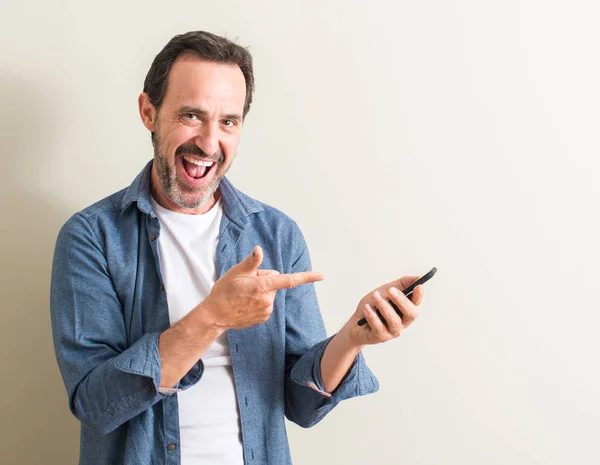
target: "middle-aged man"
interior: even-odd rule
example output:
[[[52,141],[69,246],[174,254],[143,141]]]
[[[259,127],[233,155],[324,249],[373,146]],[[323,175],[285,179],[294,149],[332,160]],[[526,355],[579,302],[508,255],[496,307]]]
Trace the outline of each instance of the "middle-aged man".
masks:
[[[281,212],[238,191],[225,176],[235,156],[242,126],[251,104],[254,85],[251,57],[247,50],[226,39],[206,32],[192,32],[174,37],[154,59],[138,100],[141,119],[152,136],[154,156],[130,186],[74,214],[62,227],[57,240],[52,272],[51,309],[55,349],[73,413],[81,422],[80,465],[184,464],[189,465],[291,464],[284,417],[306,428],[316,424],[342,400],[377,391],[378,383],[365,364],[361,348],[397,337],[417,316],[417,307],[423,296],[422,286],[417,286],[411,301],[399,291],[418,278],[410,275],[386,284],[362,298],[350,319],[336,335],[327,339],[313,285],[323,277],[312,270],[306,243],[296,223]],[[386,299],[392,300],[403,311],[401,319]],[[356,322],[364,316],[369,324],[360,327]],[[376,305],[386,322],[373,311]]]

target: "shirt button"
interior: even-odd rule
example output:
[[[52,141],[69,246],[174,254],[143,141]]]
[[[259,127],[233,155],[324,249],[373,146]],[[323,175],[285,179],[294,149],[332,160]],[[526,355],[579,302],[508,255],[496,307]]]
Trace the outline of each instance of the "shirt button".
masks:
[[[173,443],[169,444],[168,447],[169,451],[174,451],[176,449],[176,445]]]
[[[164,287],[161,283],[160,288],[161,293],[163,290],[164,292]]]
[[[155,236],[154,234],[150,236],[150,240],[153,241],[156,239],[156,234]]]

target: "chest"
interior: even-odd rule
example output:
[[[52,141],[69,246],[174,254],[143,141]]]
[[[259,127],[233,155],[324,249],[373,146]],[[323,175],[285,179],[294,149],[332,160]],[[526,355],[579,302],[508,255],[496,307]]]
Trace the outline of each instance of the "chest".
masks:
[[[108,268],[123,308],[123,319],[130,345],[147,333],[165,331],[172,323],[169,310],[180,300],[179,317],[185,312],[186,307],[197,305],[207,296],[215,281],[250,254],[256,244],[263,248],[264,256],[260,269],[273,269],[285,273],[285,245],[269,236],[256,231],[249,226],[243,228],[223,218],[218,234],[206,244],[195,243],[193,253],[180,255],[174,260],[167,263],[166,259],[161,257],[161,247],[168,232],[155,217],[145,215],[138,218],[135,224],[123,225],[131,232],[107,243]],[[280,353],[284,353],[285,335],[285,289],[276,293],[272,315],[266,323],[240,330],[228,331],[231,355],[258,353],[267,354],[276,364]],[[181,286],[174,284],[181,277],[189,290],[183,295]],[[205,277],[194,279],[198,266],[205,268]],[[183,263],[196,257],[196,263]]]

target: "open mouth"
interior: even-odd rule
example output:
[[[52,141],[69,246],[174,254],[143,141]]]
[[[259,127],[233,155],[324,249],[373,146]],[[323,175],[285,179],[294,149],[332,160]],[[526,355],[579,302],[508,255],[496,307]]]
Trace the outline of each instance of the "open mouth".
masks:
[[[195,180],[199,180],[207,177],[209,173],[213,171],[214,167],[216,166],[216,162],[212,161],[200,160],[190,156],[184,155],[181,157],[183,169],[186,175],[190,178]]]

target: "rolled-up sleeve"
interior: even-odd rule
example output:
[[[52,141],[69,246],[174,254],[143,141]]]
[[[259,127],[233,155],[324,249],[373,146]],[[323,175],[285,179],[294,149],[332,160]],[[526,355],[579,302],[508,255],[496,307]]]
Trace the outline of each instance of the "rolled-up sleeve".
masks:
[[[379,389],[378,381],[367,366],[363,354],[359,353],[348,372],[336,390],[331,393],[325,391],[320,369],[322,356],[332,337],[327,338],[316,295],[314,283],[310,283],[287,290],[285,303],[286,319],[286,418],[303,427],[311,427],[321,420],[342,400],[375,392]],[[306,241],[296,224],[293,243],[294,257],[290,272],[311,271],[311,263]]]
[[[122,305],[114,288],[100,241],[87,220],[82,214],[76,214],[67,221],[60,231],[57,239],[52,269],[50,304],[53,337],[57,361],[68,393],[70,410],[79,420],[103,434],[107,434],[164,398],[166,394],[159,392],[161,368],[158,346],[159,333],[146,333],[136,341],[128,341]],[[186,375],[176,387],[184,390],[197,382],[202,375],[203,367],[200,361]]]

